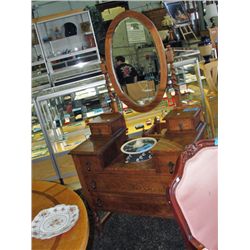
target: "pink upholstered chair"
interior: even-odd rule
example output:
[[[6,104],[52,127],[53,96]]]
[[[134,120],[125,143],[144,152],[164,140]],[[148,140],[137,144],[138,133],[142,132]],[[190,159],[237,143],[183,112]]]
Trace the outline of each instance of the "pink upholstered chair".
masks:
[[[218,215],[217,208],[218,204],[217,199],[217,192],[218,188],[217,183],[217,171],[218,151],[217,140],[213,140],[201,140],[194,144],[187,146],[184,152],[178,158],[173,182],[172,182],[169,190],[171,203],[178,222],[191,249],[199,249],[218,250]]]

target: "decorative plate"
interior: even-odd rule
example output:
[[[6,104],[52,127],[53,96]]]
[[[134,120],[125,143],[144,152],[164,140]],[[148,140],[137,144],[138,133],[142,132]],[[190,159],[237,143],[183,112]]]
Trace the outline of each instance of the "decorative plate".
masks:
[[[140,154],[148,151],[155,145],[157,141],[155,138],[149,137],[143,137],[135,139],[129,141],[122,145],[121,150],[123,153],[132,155],[133,154]]]
[[[75,224],[79,217],[79,210],[77,206],[75,205],[69,205],[61,204],[51,208],[45,209],[39,212],[33,220],[32,223],[32,237],[39,239],[48,239],[61,234],[70,230]]]
[[[134,162],[136,163],[143,162],[152,158],[152,156],[151,151],[146,151],[148,152],[144,152],[139,154],[131,154],[127,155],[126,160],[125,158],[125,163],[134,163]]]

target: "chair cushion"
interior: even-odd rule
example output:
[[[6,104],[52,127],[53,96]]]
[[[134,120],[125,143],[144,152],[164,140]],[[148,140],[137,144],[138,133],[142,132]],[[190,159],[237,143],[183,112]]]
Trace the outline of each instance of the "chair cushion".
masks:
[[[208,249],[213,250],[218,249],[218,210],[217,212],[218,202],[217,197],[218,183],[217,176],[218,150],[216,146],[212,147],[207,147],[202,149],[186,162],[183,175],[176,189],[176,198],[179,205],[191,231],[192,235]]]

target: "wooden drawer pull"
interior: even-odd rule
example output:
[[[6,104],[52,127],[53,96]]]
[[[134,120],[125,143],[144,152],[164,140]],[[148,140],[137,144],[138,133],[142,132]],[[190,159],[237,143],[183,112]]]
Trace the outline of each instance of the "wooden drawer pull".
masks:
[[[87,166],[87,171],[91,171],[91,162],[87,161],[85,163],[86,168]]]
[[[182,130],[183,132],[183,123],[179,123],[178,125],[181,132]]]
[[[96,188],[96,182],[95,181],[91,181],[91,184],[90,185],[93,190],[97,189]]]
[[[98,207],[102,207],[103,205],[103,203],[101,199],[97,198],[97,203],[96,203]]]
[[[170,161],[169,163],[168,161],[169,173],[172,174],[173,174],[174,170],[175,163],[174,165],[174,163]]]

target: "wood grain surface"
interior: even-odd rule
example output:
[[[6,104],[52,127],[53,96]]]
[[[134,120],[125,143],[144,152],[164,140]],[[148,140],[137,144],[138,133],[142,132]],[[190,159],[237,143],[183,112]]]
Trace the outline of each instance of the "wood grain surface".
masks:
[[[72,249],[76,250],[81,249],[86,249],[87,244],[89,235],[89,225],[87,212],[83,202],[79,196],[74,192],[70,190],[64,186],[52,182],[38,181],[32,181],[32,220],[41,210],[49,208],[60,204],[73,205],[77,205],[79,209],[79,218],[75,225],[69,231],[55,237],[48,239],[43,240],[39,239],[32,238],[32,250],[46,250],[50,249],[57,250],[67,250]]]

